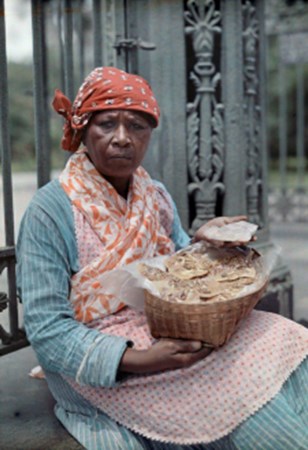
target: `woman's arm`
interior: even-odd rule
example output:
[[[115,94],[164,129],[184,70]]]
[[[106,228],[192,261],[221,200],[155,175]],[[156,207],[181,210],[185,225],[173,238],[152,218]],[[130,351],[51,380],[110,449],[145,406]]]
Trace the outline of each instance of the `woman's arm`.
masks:
[[[68,299],[70,288],[70,278],[72,274],[72,251],[64,238],[54,217],[61,216],[61,211],[47,211],[36,204],[32,204],[28,209],[21,224],[17,249],[17,275],[18,287],[24,308],[24,319],[27,336],[37,355],[40,365],[48,370],[72,377],[82,384],[87,384],[95,386],[111,386],[115,383],[119,364],[123,354],[127,347],[127,342],[123,338],[106,335],[88,327],[75,320],[73,310]]]

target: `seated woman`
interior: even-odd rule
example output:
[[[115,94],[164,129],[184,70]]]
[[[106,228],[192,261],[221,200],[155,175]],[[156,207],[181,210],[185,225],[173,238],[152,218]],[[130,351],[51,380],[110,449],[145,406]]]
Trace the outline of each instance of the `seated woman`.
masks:
[[[147,149],[153,128],[159,124],[159,107],[148,83],[142,78],[111,67],[101,67],[92,71],[80,88],[73,104],[58,90],[53,105],[57,112],[65,117],[62,146],[73,153],[60,176],[38,191],[24,215],[18,241],[18,285],[24,308],[24,318],[27,335],[45,372],[49,387],[56,401],[55,413],[67,430],[86,448],[91,450],[160,449],[230,449],[291,450],[308,448],[308,330],[294,322],[272,313],[253,311],[225,346],[211,352],[199,342],[170,339],[155,340],[151,335],[144,314],[122,304],[120,300],[105,292],[100,280],[101,274],[139,259],[168,254],[189,244],[189,238],[181,226],[174,202],[162,184],[154,181],[140,165]],[[212,219],[214,224],[229,223],[243,217]],[[203,237],[205,224],[197,233],[197,240]]]

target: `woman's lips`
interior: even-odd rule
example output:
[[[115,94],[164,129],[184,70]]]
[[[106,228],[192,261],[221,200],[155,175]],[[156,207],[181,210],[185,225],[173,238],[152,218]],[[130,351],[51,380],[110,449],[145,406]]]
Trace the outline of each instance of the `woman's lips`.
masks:
[[[115,155],[109,158],[113,160],[115,159],[118,160],[118,159],[121,160],[132,160],[132,156],[128,155]]]

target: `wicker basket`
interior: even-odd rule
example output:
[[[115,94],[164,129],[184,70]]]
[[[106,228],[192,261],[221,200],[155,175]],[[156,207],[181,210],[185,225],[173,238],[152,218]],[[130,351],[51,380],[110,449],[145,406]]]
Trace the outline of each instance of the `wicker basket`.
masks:
[[[156,338],[162,337],[177,338],[199,340],[212,347],[219,347],[226,343],[236,330],[237,326],[241,320],[247,316],[256,305],[266,290],[267,284],[265,280],[261,287],[256,291],[248,295],[226,300],[222,300],[217,302],[211,301],[195,304],[175,303],[167,301],[153,295],[149,292],[145,290],[145,311],[152,336]]]

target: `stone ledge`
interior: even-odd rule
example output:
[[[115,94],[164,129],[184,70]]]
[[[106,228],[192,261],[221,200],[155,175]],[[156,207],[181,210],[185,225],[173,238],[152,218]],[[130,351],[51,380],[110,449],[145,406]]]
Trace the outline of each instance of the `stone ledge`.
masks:
[[[54,401],[44,380],[37,380],[29,377],[28,374],[31,369],[38,364],[31,346],[8,354],[0,358],[0,377],[1,381],[0,394],[0,434],[1,450],[80,450],[84,448],[68,433],[56,418],[53,411]]]

